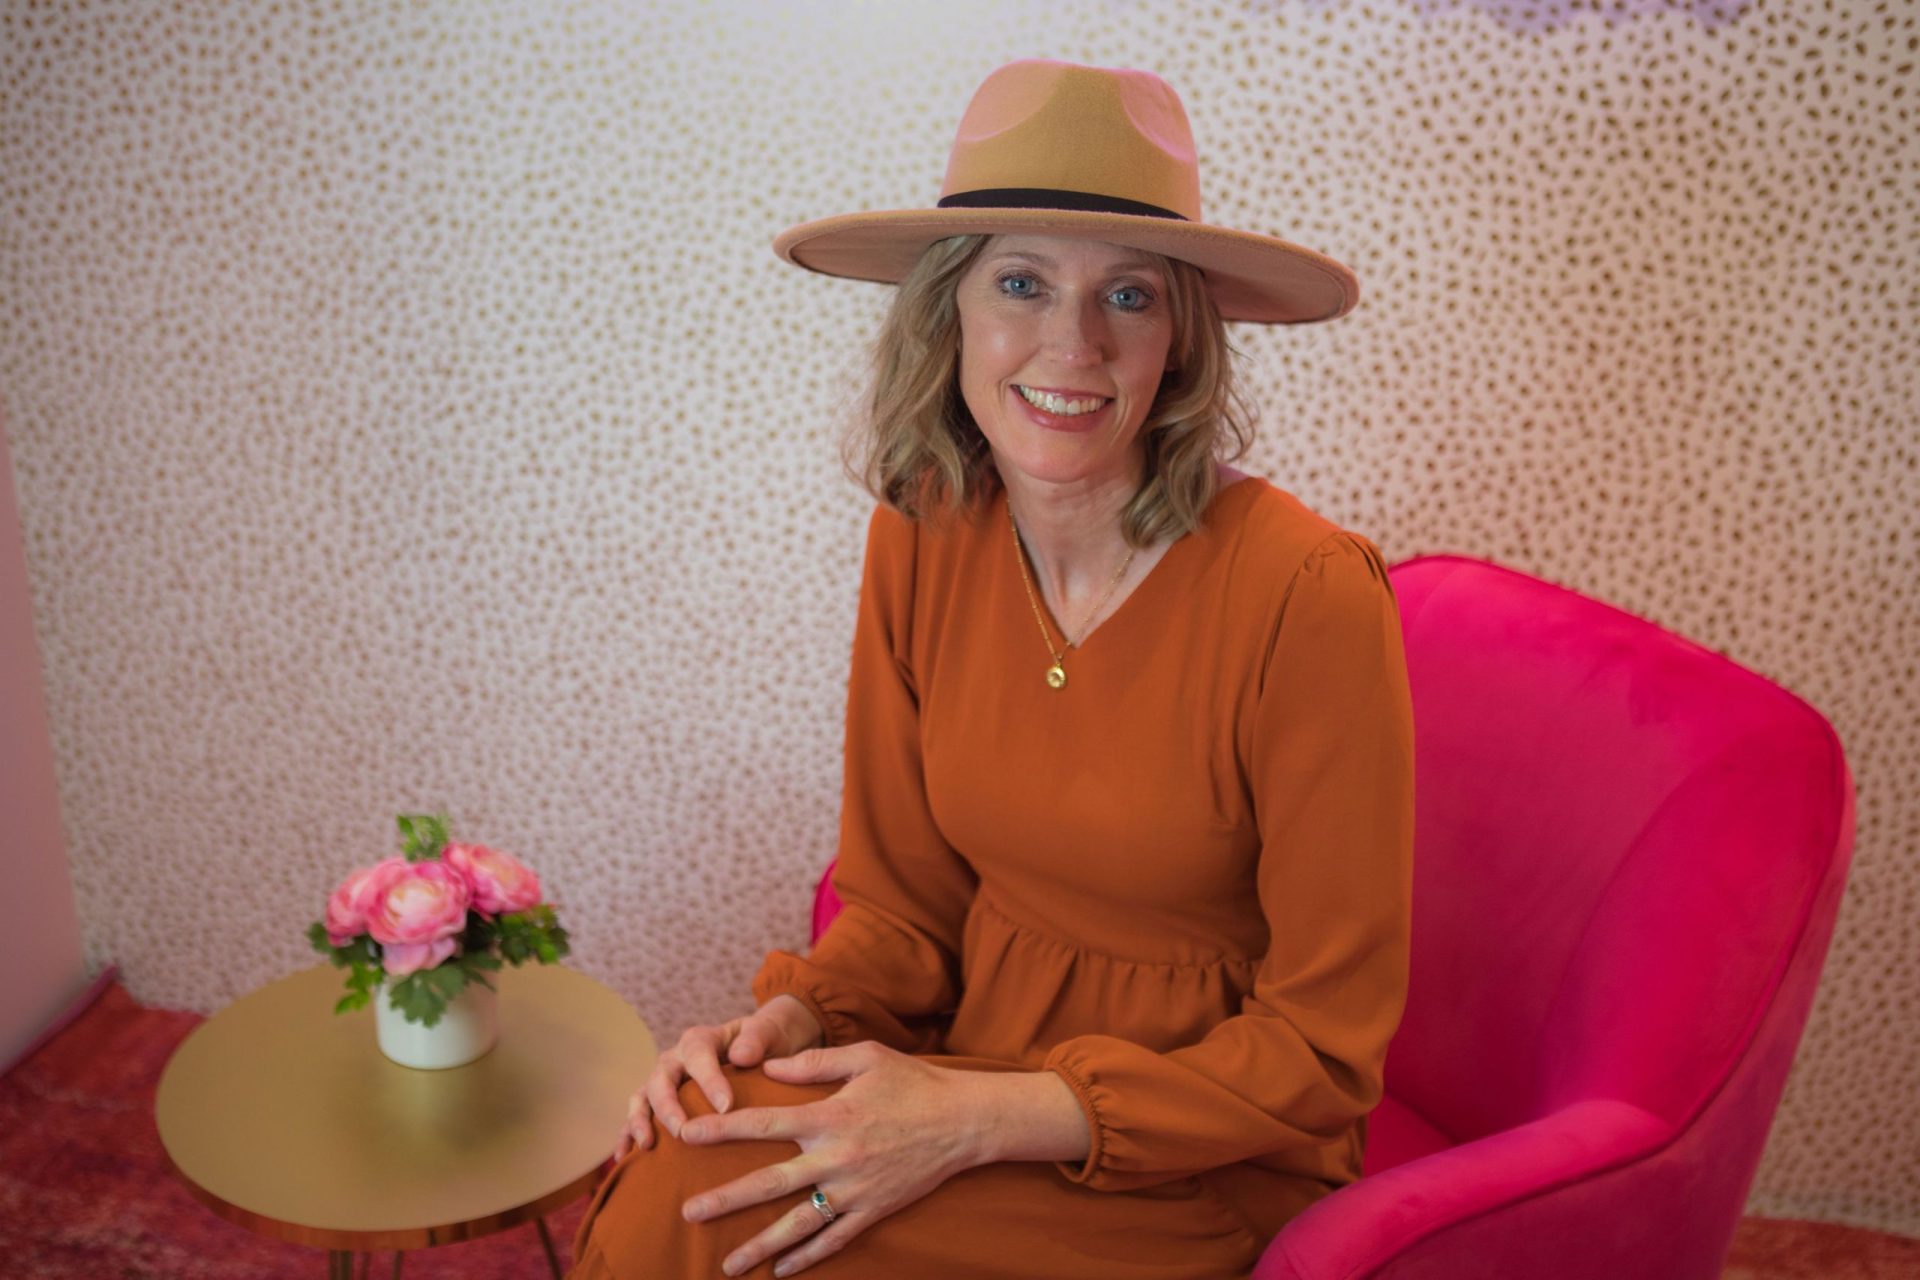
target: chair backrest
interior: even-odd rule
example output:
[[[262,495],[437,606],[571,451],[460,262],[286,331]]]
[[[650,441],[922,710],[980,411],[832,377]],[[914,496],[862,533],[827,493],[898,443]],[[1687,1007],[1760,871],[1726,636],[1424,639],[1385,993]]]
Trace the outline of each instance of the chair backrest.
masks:
[[[1852,838],[1852,788],[1839,741],[1827,721],[1803,700],[1721,655],[1607,604],[1488,562],[1443,555],[1414,558],[1391,568],[1405,636],[1416,727],[1414,932],[1408,1009],[1385,1066],[1387,1092],[1457,1143],[1514,1126],[1583,1097],[1622,1098],[1680,1126],[1728,1079],[1775,997],[1804,934],[1821,929],[1811,969],[1823,959]]]

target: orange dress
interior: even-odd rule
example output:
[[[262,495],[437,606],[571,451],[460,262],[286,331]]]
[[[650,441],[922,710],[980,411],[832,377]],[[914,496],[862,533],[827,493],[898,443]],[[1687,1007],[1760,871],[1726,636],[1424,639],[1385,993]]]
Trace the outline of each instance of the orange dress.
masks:
[[[1396,602],[1380,552],[1257,477],[1221,489],[1199,530],[1176,541],[1118,609],[1066,658],[1067,688],[1053,690],[1000,493],[973,515],[917,524],[881,507],[871,522],[848,698],[845,789],[835,886],[847,906],[808,954],[772,952],[752,985],[758,1001],[788,992],[808,1004],[834,1046],[870,1039],[961,1069],[1057,1071],[1077,1094],[1092,1146],[1084,1163],[1003,1163],[972,1169],[874,1226],[807,1273],[823,1277],[1245,1277],[1276,1230],[1312,1202],[1359,1177],[1368,1111],[1381,1099],[1384,1056],[1407,990],[1413,818],[1412,717]],[[791,1142],[738,1142],[691,1149],[662,1134],[654,1150],[623,1160],[599,1191],[579,1236],[579,1277],[714,1276],[727,1252],[793,1207],[783,1200],[691,1226],[677,1212],[686,1197],[797,1153]],[[732,1074],[740,1107],[813,1100],[834,1087],[779,1085],[749,1070]],[[689,1086],[689,1115],[711,1110]]]

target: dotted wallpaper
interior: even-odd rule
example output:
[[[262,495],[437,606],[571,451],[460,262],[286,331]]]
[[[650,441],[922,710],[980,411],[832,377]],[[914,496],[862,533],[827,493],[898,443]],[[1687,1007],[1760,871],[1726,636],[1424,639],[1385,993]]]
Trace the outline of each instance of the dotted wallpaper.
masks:
[[[207,1010],[314,958],[300,935],[341,873],[392,851],[393,813],[445,807],[460,835],[516,851],[543,873],[587,968],[625,992],[661,1034],[747,1008],[746,982],[767,947],[804,943],[811,884],[833,849],[845,670],[868,501],[840,472],[837,446],[886,289],[804,274],[769,251],[777,230],[815,215],[931,203],[964,102],[991,67],[1034,54],[1158,70],[1183,94],[1196,129],[1210,220],[1286,236],[1352,265],[1363,284],[1359,310],[1330,325],[1236,330],[1263,423],[1250,466],[1398,559],[1443,549],[1491,558],[1612,601],[1712,646],[1803,694],[1836,722],[1859,783],[1858,851],[1823,984],[1749,1207],[1920,1234],[1920,787],[1920,436],[1913,322],[1920,318],[1920,15],[1896,0],[1612,4],[1297,0],[892,4],[0,3],[0,369],[70,857],[90,964],[118,961],[140,1000]]]

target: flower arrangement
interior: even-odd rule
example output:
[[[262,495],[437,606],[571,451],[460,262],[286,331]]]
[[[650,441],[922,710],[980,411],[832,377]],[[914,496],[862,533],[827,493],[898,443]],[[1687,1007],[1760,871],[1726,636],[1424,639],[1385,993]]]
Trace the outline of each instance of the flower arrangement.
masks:
[[[542,903],[539,877],[510,854],[478,845],[451,842],[445,815],[399,815],[403,854],[351,872],[329,898],[324,920],[311,925],[306,936],[337,967],[349,969],[346,995],[334,1007],[337,1014],[367,1006],[375,990],[386,985],[391,1003],[409,1021],[433,1027],[469,982],[493,988],[485,973],[532,960],[552,965],[571,950],[566,930],[557,923],[554,906]]]

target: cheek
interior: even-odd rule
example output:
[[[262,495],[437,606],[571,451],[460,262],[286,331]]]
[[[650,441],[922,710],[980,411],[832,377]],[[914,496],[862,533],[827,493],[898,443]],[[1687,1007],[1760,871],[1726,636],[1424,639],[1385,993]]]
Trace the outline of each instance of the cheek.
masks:
[[[977,354],[983,366],[1009,372],[1008,365],[1025,359],[1038,344],[1043,321],[1034,304],[967,299],[958,306],[963,353],[970,352]]]
[[[998,399],[998,383],[1004,375],[1004,355],[998,335],[982,327],[962,325],[960,348],[959,376],[963,398],[978,421],[993,411]]]
[[[1164,378],[1171,349],[1171,334],[1143,342],[1139,350],[1128,362],[1127,382],[1134,398],[1151,402],[1157,394]]]

